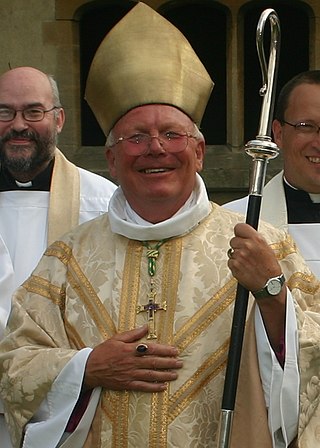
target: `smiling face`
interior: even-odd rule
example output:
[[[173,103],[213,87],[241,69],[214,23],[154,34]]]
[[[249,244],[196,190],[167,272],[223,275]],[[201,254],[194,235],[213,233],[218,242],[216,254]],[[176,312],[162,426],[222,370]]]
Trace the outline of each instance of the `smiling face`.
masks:
[[[285,123],[281,124],[278,120],[274,120],[273,126],[274,140],[283,152],[285,177],[291,185],[295,187],[311,193],[320,193],[320,137],[319,133],[307,134],[300,132],[293,127]],[[309,122],[320,126],[320,84],[309,84],[305,83],[299,85],[293,89],[290,95],[284,119],[288,122],[294,124],[301,122]]]
[[[18,181],[30,181],[48,165],[49,161],[53,158],[57,139],[57,134],[61,132],[64,122],[64,114],[63,109],[56,109],[45,114],[43,120],[35,122],[26,121],[20,111],[12,120],[7,122],[0,122],[0,151],[1,161]],[[52,88],[48,78],[45,74],[31,67],[20,67],[7,72],[0,77],[0,107],[21,111],[27,108],[35,108],[45,110],[55,107]]]
[[[176,153],[169,153],[162,148],[158,139],[152,138],[149,149],[145,154],[138,156],[127,155],[124,149],[125,142],[120,142],[112,148],[107,148],[106,154],[109,166],[110,174],[119,182],[130,205],[142,218],[154,223],[167,219],[179,210],[189,197],[195,185],[196,173],[202,170],[205,147],[204,139],[200,135],[198,139],[189,138],[186,150]],[[157,136],[168,131],[172,131],[182,134],[187,132],[196,136],[195,126],[188,116],[176,108],[171,106],[154,104],[138,107],[130,111],[116,123],[113,129],[113,133],[115,141],[120,137],[125,137],[140,133]]]

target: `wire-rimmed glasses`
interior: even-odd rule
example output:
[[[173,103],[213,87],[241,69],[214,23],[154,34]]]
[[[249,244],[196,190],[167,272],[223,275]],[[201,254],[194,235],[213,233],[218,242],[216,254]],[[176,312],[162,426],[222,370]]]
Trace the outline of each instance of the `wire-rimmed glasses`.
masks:
[[[137,133],[127,137],[119,137],[116,142],[109,146],[111,148],[115,146],[120,143],[124,144],[123,146],[124,150],[128,155],[137,156],[142,155],[148,152],[150,146],[153,139],[157,139],[162,148],[166,151],[170,153],[178,153],[183,151],[187,148],[189,138],[197,138],[188,132],[183,133],[179,133],[171,131],[167,131],[162,133],[157,136],[153,136],[148,134],[141,133]]]
[[[283,123],[295,128],[295,130],[303,134],[306,134],[311,135],[317,133],[319,133],[320,129],[320,126],[312,122],[303,122],[291,123],[285,120],[283,120]]]

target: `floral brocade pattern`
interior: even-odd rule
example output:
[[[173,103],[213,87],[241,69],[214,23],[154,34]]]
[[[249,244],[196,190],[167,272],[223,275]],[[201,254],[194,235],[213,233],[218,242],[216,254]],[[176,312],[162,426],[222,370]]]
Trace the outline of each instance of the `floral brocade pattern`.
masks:
[[[158,342],[176,345],[184,364],[176,381],[172,382],[166,392],[155,394],[103,391],[90,434],[85,444],[85,448],[216,448],[222,394],[236,287],[236,282],[227,266],[227,251],[234,226],[241,217],[214,205],[210,215],[189,234],[165,242],[160,248],[154,280],[157,302],[167,302],[167,309],[156,311],[155,318]],[[7,404],[9,426],[15,438],[15,447],[19,446],[24,426],[34,413],[62,368],[77,351],[84,347],[93,347],[118,332],[131,329],[147,322],[146,313],[136,313],[137,305],[146,304],[149,287],[148,264],[144,244],[111,233],[106,215],[81,226],[76,234],[68,235],[48,248],[44,258],[32,276],[16,293],[13,316],[8,324],[13,334],[2,343],[0,361],[1,374],[0,391]],[[319,439],[319,352],[320,324],[318,314],[320,301],[318,284],[297,254],[289,236],[261,222],[260,230],[265,233],[277,256],[296,300],[299,331],[301,336],[300,365],[302,374],[301,391],[300,448],[313,448]],[[255,442],[251,445],[245,440],[232,440],[232,448],[257,448],[272,448],[268,438],[260,443],[260,432],[252,426],[250,438]],[[250,324],[247,336],[254,350],[254,333]],[[262,427],[267,428],[267,415],[262,420]],[[256,368],[258,359],[251,359]],[[258,410],[250,408],[252,415]],[[250,297],[249,308],[254,304]],[[309,314],[301,313],[308,308]],[[247,392],[255,394],[257,390]]]

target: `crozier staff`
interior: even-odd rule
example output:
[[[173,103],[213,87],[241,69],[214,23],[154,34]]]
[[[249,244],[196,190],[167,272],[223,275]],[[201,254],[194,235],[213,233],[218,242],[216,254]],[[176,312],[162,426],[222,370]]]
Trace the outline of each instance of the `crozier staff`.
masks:
[[[215,446],[236,284],[237,280],[251,291],[261,290],[269,278],[283,274],[294,289],[292,295],[283,284],[277,295],[270,297],[266,292],[256,301],[250,295],[250,314],[246,331],[232,441],[232,447],[278,447],[289,444],[298,434],[299,379],[301,397],[308,396],[308,383],[315,374],[311,369],[299,375],[297,363],[296,326],[300,332],[299,356],[303,366],[306,356],[317,366],[319,329],[318,315],[310,313],[316,306],[318,284],[291,243],[289,237],[264,223],[259,232],[240,222],[242,218],[209,202],[201,175],[206,141],[198,129],[212,88],[212,81],[190,45],[179,31],[144,3],[138,3],[106,36],[95,55],[87,81],[86,96],[107,138],[106,152],[111,174],[116,177],[120,185],[111,199],[108,213],[72,231],[49,248],[34,273],[16,293],[8,328],[9,335],[1,345],[1,371],[0,392],[6,403],[7,417],[15,446],[33,447],[46,433],[46,447],[156,447]],[[303,448],[315,437],[312,420],[300,419],[299,437]],[[226,256],[230,243],[234,251],[231,260]],[[281,350],[284,336],[286,351]]]
[[[278,156],[279,148],[271,139],[271,127],[275,93],[275,88],[279,61],[280,39],[280,23],[277,13],[269,7],[261,13],[257,26],[256,37],[257,50],[261,68],[263,85],[260,90],[260,95],[263,96],[258,132],[255,139],[248,142],[245,146],[245,150],[252,158],[250,190],[245,222],[258,230],[262,196],[268,161]],[[237,288],[230,339],[221,409],[218,448],[230,448],[230,437],[237,390],[245,323],[247,314],[249,291],[239,283]],[[261,293],[263,297],[266,293],[277,296],[286,278],[282,275],[269,279],[262,291],[253,293],[257,300]],[[264,37],[265,25],[269,21],[271,34],[268,67],[266,63],[264,48]],[[227,252],[231,259],[234,249],[230,248]]]

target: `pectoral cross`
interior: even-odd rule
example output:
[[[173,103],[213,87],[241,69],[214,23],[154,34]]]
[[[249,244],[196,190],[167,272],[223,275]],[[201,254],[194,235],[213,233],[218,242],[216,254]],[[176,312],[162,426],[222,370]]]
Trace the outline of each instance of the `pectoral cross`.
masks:
[[[155,299],[156,293],[152,287],[147,297],[149,299],[147,304],[143,305],[137,305],[137,314],[141,312],[147,312],[148,320],[148,332],[147,339],[157,339],[156,329],[155,322],[155,315],[156,311],[162,310],[166,310],[167,305],[165,300],[162,304],[155,303]]]
[[[167,305],[165,301],[161,304],[155,302],[156,293],[154,290],[154,282],[153,278],[156,273],[156,262],[159,256],[159,248],[169,239],[164,239],[159,241],[152,247],[147,240],[141,243],[147,248],[148,269],[148,273],[150,277],[150,291],[147,296],[148,300],[148,303],[144,305],[137,305],[136,309],[137,313],[143,312],[147,312],[148,320],[148,332],[147,339],[157,339],[156,329],[155,322],[155,315],[156,311],[162,310],[166,310]]]

